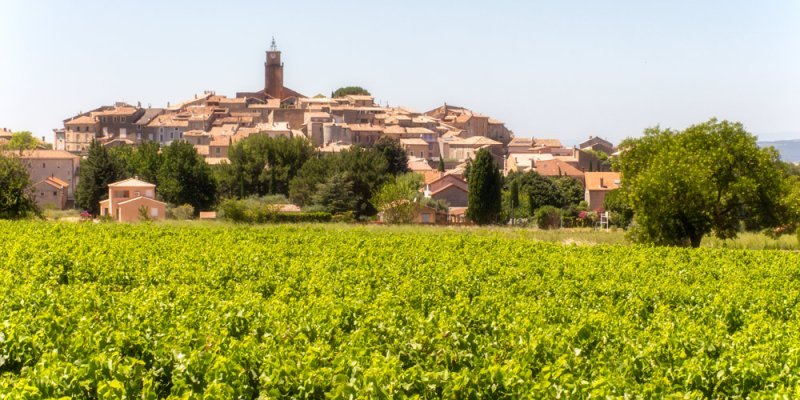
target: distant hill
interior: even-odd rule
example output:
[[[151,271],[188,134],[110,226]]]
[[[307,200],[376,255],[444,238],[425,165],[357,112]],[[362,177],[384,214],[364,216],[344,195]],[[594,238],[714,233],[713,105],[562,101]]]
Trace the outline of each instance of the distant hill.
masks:
[[[759,146],[766,147],[771,146],[779,151],[783,160],[789,162],[800,162],[800,139],[795,139],[793,140],[767,141],[759,142]]]

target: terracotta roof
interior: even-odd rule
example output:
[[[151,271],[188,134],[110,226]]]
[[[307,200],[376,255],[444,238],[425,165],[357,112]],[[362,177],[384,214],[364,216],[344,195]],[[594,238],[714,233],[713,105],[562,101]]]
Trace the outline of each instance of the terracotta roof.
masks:
[[[76,125],[80,124],[82,125],[89,124],[93,124],[97,123],[96,119],[92,116],[84,115],[85,116],[80,116],[66,122],[65,121],[65,125]]]
[[[420,145],[427,146],[428,142],[418,138],[403,138],[405,139],[400,139],[401,146],[402,145]]]
[[[382,127],[377,125],[361,124],[348,124],[347,126],[351,131],[374,132],[381,132],[385,129]]]
[[[435,191],[430,193],[431,198],[432,197],[436,195],[452,188],[455,188],[459,190],[464,192],[468,192],[468,190],[461,186],[452,183],[446,185],[438,190]]]
[[[455,174],[448,172],[442,173],[436,170],[436,173],[429,176],[426,173],[426,179],[424,183],[427,185],[434,183],[440,180],[447,179],[454,179],[466,185],[467,183],[465,180]],[[454,171],[456,170],[451,170]]]
[[[231,141],[231,137],[229,136],[213,136],[210,145],[213,146],[225,147],[229,146],[229,145]]]
[[[142,181],[136,178],[130,178],[124,180],[109,184],[108,187],[129,187],[127,186],[134,187],[155,187],[155,185],[147,182]]]
[[[562,144],[559,139],[551,139],[535,138],[534,141],[534,145],[538,146],[557,147],[563,147]]]
[[[418,172],[424,172],[433,171],[433,169],[427,160],[418,158],[409,158],[407,163],[408,167],[411,171]]]
[[[279,212],[289,213],[293,213],[300,212],[302,211],[300,207],[296,205],[292,204],[281,204],[279,210]]]
[[[500,145],[503,143],[488,138],[483,136],[473,136],[468,138],[464,139],[460,142],[461,144],[476,145]]]
[[[448,210],[448,214],[451,215],[456,216],[460,216],[465,215],[468,208],[469,207],[450,207]]]
[[[621,183],[621,175],[617,172],[587,172],[585,175],[585,182],[587,190],[594,191],[610,191],[619,188]]]
[[[408,134],[415,134],[420,135],[428,134],[432,134],[436,133],[427,128],[421,127],[410,127],[405,129]]]
[[[555,159],[535,161],[534,168],[538,174],[545,176],[560,176],[564,175],[574,177],[580,177],[584,176],[584,173],[570,164],[561,160]]]
[[[489,117],[488,123],[491,124],[501,125],[505,123],[501,121],[496,119],[490,118]]]
[[[388,135],[401,135],[406,133],[406,129],[397,125],[391,125],[384,128],[384,133]]]
[[[509,147],[516,146],[514,147],[523,146],[527,146],[529,147],[533,145],[533,138],[530,138],[514,137],[508,144]]]
[[[310,112],[305,115],[309,118],[331,118],[331,116],[329,113],[325,112]]]
[[[134,114],[139,110],[135,107],[131,106],[122,106],[120,107],[114,107],[110,109],[98,111],[91,113],[95,116],[126,116]]]
[[[80,157],[74,154],[65,151],[57,150],[26,150],[21,153],[15,151],[14,154],[18,156],[23,159],[80,159]]]
[[[366,95],[346,95],[345,98],[357,101],[372,101],[374,98],[372,96]]]
[[[56,177],[52,176],[47,179],[57,184],[62,186],[66,187],[70,186],[68,185],[70,184]]]

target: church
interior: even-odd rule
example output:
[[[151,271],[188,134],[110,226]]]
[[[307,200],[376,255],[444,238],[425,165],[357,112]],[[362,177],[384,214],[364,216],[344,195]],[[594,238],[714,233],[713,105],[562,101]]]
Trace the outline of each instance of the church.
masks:
[[[264,88],[256,92],[238,92],[236,98],[252,98],[261,100],[265,102],[269,100],[279,100],[282,106],[294,105],[301,98],[307,97],[284,86],[284,66],[281,60],[281,53],[278,49],[274,37],[273,37],[270,49],[266,52],[265,73],[265,81]]]

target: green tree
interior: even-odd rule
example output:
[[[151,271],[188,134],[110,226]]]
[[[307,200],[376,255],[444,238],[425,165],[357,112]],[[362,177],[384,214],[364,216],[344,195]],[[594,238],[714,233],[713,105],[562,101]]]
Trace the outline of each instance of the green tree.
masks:
[[[6,149],[20,151],[31,150],[35,149],[40,146],[40,142],[33,136],[31,132],[27,131],[22,131],[13,133],[9,141],[5,146]]]
[[[227,169],[230,174],[228,178],[234,181],[223,185],[233,187],[238,187],[237,197],[260,196],[271,194],[279,194],[288,195],[290,182],[305,163],[313,155],[313,148],[307,140],[300,138],[288,138],[284,137],[272,138],[265,135],[253,135],[231,146],[229,156],[231,167]]]
[[[583,185],[577,180],[568,176],[554,177],[552,180],[558,191],[558,195],[560,198],[560,207],[567,207],[572,205],[576,205],[585,200],[585,191]]]
[[[211,174],[210,168],[196,151],[192,145],[184,141],[174,141],[162,150],[162,163],[159,170],[158,177],[159,186],[157,191],[165,201],[174,205],[190,204],[198,211],[210,208],[216,201],[216,186]]]
[[[624,228],[628,227],[633,219],[633,211],[625,192],[619,188],[608,192],[604,198],[604,208],[609,214],[610,223],[617,226]]]
[[[334,174],[330,176],[323,182],[317,184],[315,192],[312,197],[314,203],[322,208],[327,212],[333,214],[338,214],[357,210],[359,206],[358,200],[355,194],[356,179],[351,172],[343,171]]]
[[[440,172],[445,172],[446,170],[444,159],[443,157],[439,157],[438,165],[437,170]]]
[[[332,95],[333,98],[337,98],[344,97],[350,95],[364,95],[371,96],[370,92],[363,88],[358,86],[348,86],[346,87],[342,87],[333,92]]]
[[[0,152],[0,219],[18,219],[27,218],[32,216],[39,215],[39,211],[30,193],[29,188],[31,184],[28,171],[18,158],[11,156],[5,156]]]
[[[482,149],[477,152],[475,160],[471,164],[470,171],[468,177],[468,202],[467,217],[477,224],[483,225],[497,222],[502,206],[501,195],[503,179],[495,161],[490,152],[486,149]]]
[[[331,196],[316,196],[322,184],[330,184],[334,182],[348,182],[351,191],[350,195],[354,201],[349,203],[352,207],[346,211],[351,211],[357,216],[364,216],[373,215],[378,211],[371,202],[372,193],[379,187],[392,175],[388,173],[388,164],[382,154],[374,149],[365,149],[357,146],[335,154],[323,155],[311,159],[304,164],[290,184],[289,197],[296,204],[303,206],[310,206],[314,205],[329,208],[326,202]]]
[[[378,210],[382,211],[384,216],[384,222],[392,224],[404,224],[412,222],[416,211],[421,201],[419,189],[422,187],[422,179],[420,175],[413,173],[409,173],[395,177],[391,177],[389,181],[382,185],[373,197],[373,202]]]
[[[561,207],[564,201],[557,185],[549,178],[532,171],[526,174],[527,181],[526,184],[530,210],[532,214],[540,208],[546,206]]]
[[[98,141],[92,141],[86,159],[82,160],[80,167],[79,180],[75,192],[76,207],[87,211],[94,215],[99,214],[99,201],[107,198],[108,189],[108,185],[115,182],[129,177],[123,164],[103,146]]]
[[[131,161],[134,174],[143,180],[159,186],[158,173],[161,167],[163,159],[160,153],[161,146],[158,142],[152,141],[146,141],[136,146]]]
[[[399,141],[387,136],[383,136],[375,142],[374,147],[386,159],[388,167],[388,172],[393,175],[397,175],[404,174],[410,171],[408,167],[408,157],[404,149],[400,145]]]
[[[642,138],[625,140],[621,146],[624,150],[619,163],[623,180],[622,187],[635,215],[635,228],[632,233],[633,240],[659,244],[698,247],[705,235],[712,233],[720,239],[736,238],[742,221],[753,227],[768,228],[796,222],[795,207],[788,200],[792,191],[792,181],[788,179],[780,163],[778,153],[773,149],[760,149],[756,143],[756,137],[746,131],[741,124],[712,119],[680,132],[657,127],[646,130]]]

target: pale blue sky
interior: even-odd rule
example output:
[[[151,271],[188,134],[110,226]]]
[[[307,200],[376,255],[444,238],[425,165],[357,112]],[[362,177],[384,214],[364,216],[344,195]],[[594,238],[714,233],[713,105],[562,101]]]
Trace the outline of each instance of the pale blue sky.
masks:
[[[448,101],[503,120],[519,136],[556,137],[571,145],[592,134],[617,140],[640,134],[645,127],[656,125],[680,128],[713,116],[740,121],[763,139],[800,138],[800,0],[700,1],[378,1],[66,1],[0,0],[0,125],[53,139],[51,129],[62,125],[61,120],[82,111],[118,101],[164,106],[209,89],[227,95],[262,88],[264,52],[274,34],[283,53],[286,85],[306,95],[327,94],[339,86],[354,84],[368,88],[381,102],[425,111]]]

